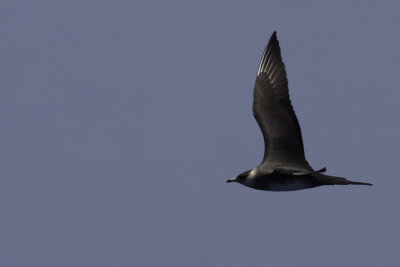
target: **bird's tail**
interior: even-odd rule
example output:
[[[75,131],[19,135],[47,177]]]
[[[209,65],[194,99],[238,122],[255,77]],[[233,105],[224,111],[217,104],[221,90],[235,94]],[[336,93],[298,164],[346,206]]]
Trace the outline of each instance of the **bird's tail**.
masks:
[[[322,184],[323,185],[350,185],[348,184],[355,185],[367,185],[372,186],[372,184],[371,183],[357,182],[348,180],[345,178],[327,175],[320,173],[318,173],[313,175],[317,180],[317,182]]]
[[[358,185],[367,185],[371,186],[374,185],[370,183],[358,182],[349,181],[348,180],[349,184]]]

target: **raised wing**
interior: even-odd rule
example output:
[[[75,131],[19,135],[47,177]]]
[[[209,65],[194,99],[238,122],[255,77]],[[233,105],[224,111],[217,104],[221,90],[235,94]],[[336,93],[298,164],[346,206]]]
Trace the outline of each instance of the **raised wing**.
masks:
[[[285,65],[282,61],[279,43],[276,36],[276,32],[274,32],[271,37],[264,51],[259,67],[256,81],[254,89],[253,110],[254,116],[260,126],[264,139],[265,147],[263,163],[272,166],[281,166],[312,170],[305,158],[300,126],[290,101],[288,89],[288,82],[285,69]]]

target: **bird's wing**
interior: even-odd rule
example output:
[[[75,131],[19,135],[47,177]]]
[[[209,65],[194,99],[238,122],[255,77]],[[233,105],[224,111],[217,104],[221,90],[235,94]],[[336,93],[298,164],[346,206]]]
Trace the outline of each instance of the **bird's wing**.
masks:
[[[254,116],[260,127],[264,138],[265,149],[264,154],[263,164],[277,166],[293,167],[303,169],[312,169],[305,158],[301,130],[297,118],[290,101],[288,89],[288,82],[285,69],[285,65],[282,61],[279,43],[276,36],[276,32],[274,32],[269,41],[264,51],[259,67],[253,95],[253,110]]]

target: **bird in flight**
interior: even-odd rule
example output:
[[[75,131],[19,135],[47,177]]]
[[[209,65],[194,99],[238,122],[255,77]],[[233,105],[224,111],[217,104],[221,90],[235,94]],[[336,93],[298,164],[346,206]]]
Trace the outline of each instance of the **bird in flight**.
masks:
[[[278,39],[274,31],[264,51],[258,70],[253,93],[253,114],[263,134],[265,148],[263,162],[256,167],[243,173],[232,179],[227,180],[227,182],[237,182],[248,187],[260,190],[275,191],[291,191],[304,189],[327,185],[373,185],[368,183],[350,181],[344,178],[322,174],[326,171],[326,167],[316,171],[310,166],[305,157],[300,126],[290,100],[288,88],[288,83],[285,66],[282,60]]]

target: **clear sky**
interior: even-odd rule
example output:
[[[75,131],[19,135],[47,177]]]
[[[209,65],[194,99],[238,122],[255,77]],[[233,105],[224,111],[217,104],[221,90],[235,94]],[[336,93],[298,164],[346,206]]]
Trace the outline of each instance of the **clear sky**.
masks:
[[[195,266],[395,266],[399,264],[400,228],[399,166],[400,104],[399,80],[400,60],[399,1],[115,1],[28,1],[2,0],[0,8],[0,266]],[[235,184],[225,184],[226,180],[257,165],[263,156],[263,143],[260,131],[252,115],[252,92],[260,57],[273,30],[278,33],[288,77],[292,103],[301,124],[307,159],[316,170],[327,166],[328,173],[357,181],[372,182],[374,186],[332,186],[284,193],[258,191]]]

